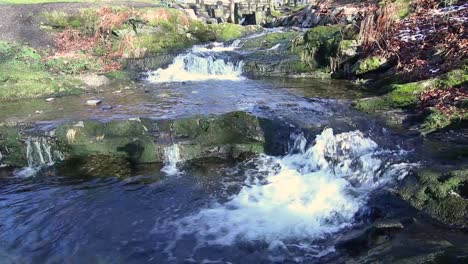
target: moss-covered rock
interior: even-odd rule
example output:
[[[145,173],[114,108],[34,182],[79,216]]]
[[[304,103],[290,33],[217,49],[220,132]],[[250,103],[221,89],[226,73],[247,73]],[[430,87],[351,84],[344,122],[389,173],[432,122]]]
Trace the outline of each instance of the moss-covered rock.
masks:
[[[412,182],[408,181],[406,185],[398,190],[398,194],[416,208],[425,212],[431,216],[447,224],[454,225],[460,227],[468,227],[468,170],[460,170],[443,173],[432,171],[422,171],[417,174],[416,178],[416,182]]]
[[[242,49],[249,50],[253,50],[261,48],[262,49],[269,49],[278,44],[282,44],[287,45],[295,38],[301,33],[293,31],[288,31],[286,32],[276,32],[270,33],[253,38],[247,39],[242,46]]]
[[[17,127],[0,126],[0,152],[2,157],[0,160],[0,164],[16,167],[22,167],[27,165],[26,154],[26,149],[21,132],[21,129]]]
[[[89,156],[108,156],[126,159],[133,163],[151,163],[164,161],[167,147],[177,143],[182,161],[211,157],[222,158],[235,158],[271,151],[272,148],[265,135],[272,132],[264,130],[272,128],[271,121],[258,118],[244,112],[234,112],[218,116],[199,117],[171,120],[157,120],[143,119],[117,120],[108,122],[90,121],[84,121],[62,124],[55,131],[56,140],[66,157],[84,159]]]
[[[153,137],[148,132],[152,124],[148,122],[145,124],[139,120],[125,120],[121,121],[112,121],[107,123],[103,123],[96,121],[87,121],[61,125],[56,131],[57,141],[69,156],[82,156],[105,155],[109,156],[124,157],[135,163],[147,163],[159,161],[156,147]]]
[[[378,69],[383,67],[387,61],[385,58],[383,58],[376,56],[372,56],[359,61],[354,66],[353,64],[352,72],[353,74],[358,75],[366,74],[367,73],[378,70]]]
[[[462,110],[454,109],[450,115],[444,113],[438,109],[433,107],[428,109],[429,113],[424,119],[423,123],[421,126],[421,131],[426,134],[444,129],[450,128],[454,128],[459,127],[467,123],[468,119],[468,113]]]
[[[383,110],[397,108],[403,108],[414,107],[419,101],[419,97],[422,91],[433,88],[444,89],[459,85],[468,81],[468,69],[466,66],[465,68],[451,71],[436,78],[415,82],[403,84],[392,84],[386,89],[391,91],[383,96],[361,99],[354,102],[354,106],[359,109],[367,112],[371,112],[377,110]]]

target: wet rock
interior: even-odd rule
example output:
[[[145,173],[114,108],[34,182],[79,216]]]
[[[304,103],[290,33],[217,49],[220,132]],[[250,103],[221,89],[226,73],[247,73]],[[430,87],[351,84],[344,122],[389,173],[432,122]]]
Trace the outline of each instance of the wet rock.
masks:
[[[90,73],[91,74],[84,74],[79,76],[78,79],[79,79],[88,86],[93,87],[99,87],[105,85],[110,84],[110,80],[108,77],[101,75],[94,74]]]
[[[57,140],[69,157],[83,157],[97,155],[106,155],[126,158],[133,163],[144,163],[163,162],[165,147],[177,143],[182,161],[211,157],[224,158],[240,158],[255,154],[266,152],[278,154],[283,154],[285,147],[271,142],[286,142],[275,139],[289,133],[290,128],[281,129],[272,121],[258,118],[243,112],[234,112],[218,116],[199,117],[171,120],[154,120],[139,118],[106,122],[90,121],[82,121],[80,127],[75,123],[62,124],[56,130]]]
[[[129,160],[123,157],[110,156],[106,155],[94,155],[81,158],[73,158],[67,161],[59,166],[59,170],[63,175],[67,175],[81,177],[111,177],[126,178],[131,176],[131,164]]]
[[[382,243],[391,238],[391,236],[403,230],[405,226],[398,220],[388,219],[375,222],[372,226],[368,226],[360,229],[354,230],[339,238],[336,243],[336,247],[347,252],[351,255],[356,255],[363,251],[364,251],[371,247]]]
[[[20,167],[27,165],[26,156],[26,148],[22,139],[21,127],[14,127],[0,126],[0,151],[2,154],[2,158],[1,163],[9,166]]]
[[[440,172],[427,170],[421,171],[416,175],[414,180],[409,179],[405,180],[404,184],[397,192],[402,198],[418,209],[426,213],[432,217],[446,224],[462,228],[468,227],[468,199],[465,198],[468,197],[468,170],[463,170],[444,172]]]
[[[95,106],[102,103],[102,101],[98,99],[94,99],[90,100],[87,100],[85,104],[91,106]]]

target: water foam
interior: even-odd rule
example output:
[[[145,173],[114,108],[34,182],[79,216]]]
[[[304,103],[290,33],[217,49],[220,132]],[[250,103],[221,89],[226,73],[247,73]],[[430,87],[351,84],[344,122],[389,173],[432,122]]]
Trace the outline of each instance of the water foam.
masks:
[[[164,167],[160,170],[163,172],[169,175],[176,175],[180,174],[180,172],[177,166],[180,161],[181,163],[180,153],[178,144],[173,144],[164,148]]]
[[[198,240],[205,244],[231,245],[242,240],[267,242],[271,247],[278,244],[284,245],[292,241],[312,241],[324,238],[329,235],[352,225],[354,216],[365,204],[369,193],[383,184],[407,173],[408,165],[385,162],[378,157],[384,152],[378,149],[378,145],[358,131],[336,134],[329,128],[316,137],[315,143],[304,152],[303,136],[294,136],[294,148],[300,152],[281,158],[262,156],[255,161],[257,169],[248,171],[244,188],[226,204],[216,203],[211,206],[181,220],[177,224],[179,235],[195,234]]]
[[[222,80],[239,81],[245,79],[242,77],[243,61],[233,62],[227,61],[216,56],[217,53],[228,51],[232,51],[238,48],[240,44],[240,41],[234,41],[233,43],[226,45],[222,43],[216,42],[206,45],[195,45],[188,53],[178,55],[169,66],[165,69],[160,68],[155,71],[149,73],[148,80],[154,83],[177,82],[216,80]]]
[[[26,141],[26,159],[29,166],[15,171],[15,175],[18,177],[30,177],[35,175],[42,167],[46,166],[50,166],[54,164],[56,160],[60,161],[64,159],[63,154],[58,150],[52,151],[52,146],[46,138],[42,137],[29,137]]]

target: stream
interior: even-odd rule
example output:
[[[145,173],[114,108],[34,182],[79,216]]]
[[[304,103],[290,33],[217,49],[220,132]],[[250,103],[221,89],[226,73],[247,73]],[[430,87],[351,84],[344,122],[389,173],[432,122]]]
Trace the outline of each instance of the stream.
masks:
[[[390,195],[389,191],[417,167],[432,162],[431,153],[420,147],[422,141],[413,134],[398,132],[384,126],[381,121],[352,109],[350,100],[368,95],[347,82],[292,78],[247,79],[242,72],[243,61],[230,61],[230,53],[241,53],[242,39],[229,44],[216,43],[195,47],[177,56],[167,68],[143,73],[144,78],[136,83],[123,82],[103,87],[99,93],[57,98],[52,102],[37,99],[0,105],[0,120],[6,123],[34,123],[40,130],[71,120],[125,120],[130,118],[173,119],[223,114],[235,111],[245,111],[257,117],[275,120],[294,130],[282,144],[287,145],[287,151],[281,155],[260,154],[243,160],[225,160],[213,159],[185,161],[177,143],[164,147],[164,161],[160,163],[135,165],[131,170],[132,177],[83,177],[72,168],[57,166],[64,158],[62,153],[52,151],[46,140],[30,138],[26,143],[29,167],[21,169],[0,169],[0,263],[343,263],[351,254],[339,246],[349,233],[370,225],[378,210],[386,210],[386,215],[393,219],[411,219],[417,215],[414,209]],[[408,232],[395,240],[402,245],[407,237],[440,236],[456,244],[466,240],[466,235],[446,230],[421,220]],[[433,248],[390,248],[390,254],[425,253]],[[96,107],[85,107],[82,102],[88,99],[100,99],[104,102]]]

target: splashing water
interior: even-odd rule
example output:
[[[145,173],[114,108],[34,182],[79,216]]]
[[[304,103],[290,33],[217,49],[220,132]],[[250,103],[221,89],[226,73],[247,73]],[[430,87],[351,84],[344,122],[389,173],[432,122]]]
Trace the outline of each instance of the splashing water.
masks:
[[[178,144],[173,144],[164,148],[164,167],[160,170],[163,172],[169,175],[176,175],[180,174],[180,172],[177,167],[177,163],[181,162],[180,153]]]
[[[64,158],[63,154],[57,150],[51,151],[52,147],[46,138],[38,137],[40,138],[30,137],[26,140],[26,156],[28,167],[15,171],[15,175],[21,177],[29,177],[34,176],[41,167],[45,166],[49,166],[54,164],[54,160],[63,160]]]
[[[213,43],[209,49],[207,45],[201,46],[194,46],[191,51],[185,54],[178,55],[168,67],[167,69],[159,69],[150,73],[149,72],[148,81],[155,83],[174,82],[195,81],[218,80],[223,80],[238,81],[243,80],[242,76],[243,61],[235,62],[231,62],[215,57],[213,54],[224,51],[230,51],[236,49],[241,42],[233,42],[233,44],[226,46],[221,43]]]
[[[253,241],[265,241],[272,247],[283,245],[299,240],[313,242],[352,225],[354,216],[365,204],[370,192],[383,184],[407,173],[409,165],[405,163],[395,164],[385,162],[378,158],[384,151],[379,150],[377,144],[358,131],[343,133],[334,135],[332,129],[327,129],[316,137],[315,144],[302,153],[305,146],[302,134],[294,136],[294,148],[300,151],[296,154],[290,154],[282,158],[262,156],[255,161],[257,167],[256,172],[250,171],[241,191],[228,202],[223,204],[217,203],[177,222],[178,235],[193,234],[205,245],[215,244],[228,245],[244,240]],[[386,154],[395,154],[387,151]]]

